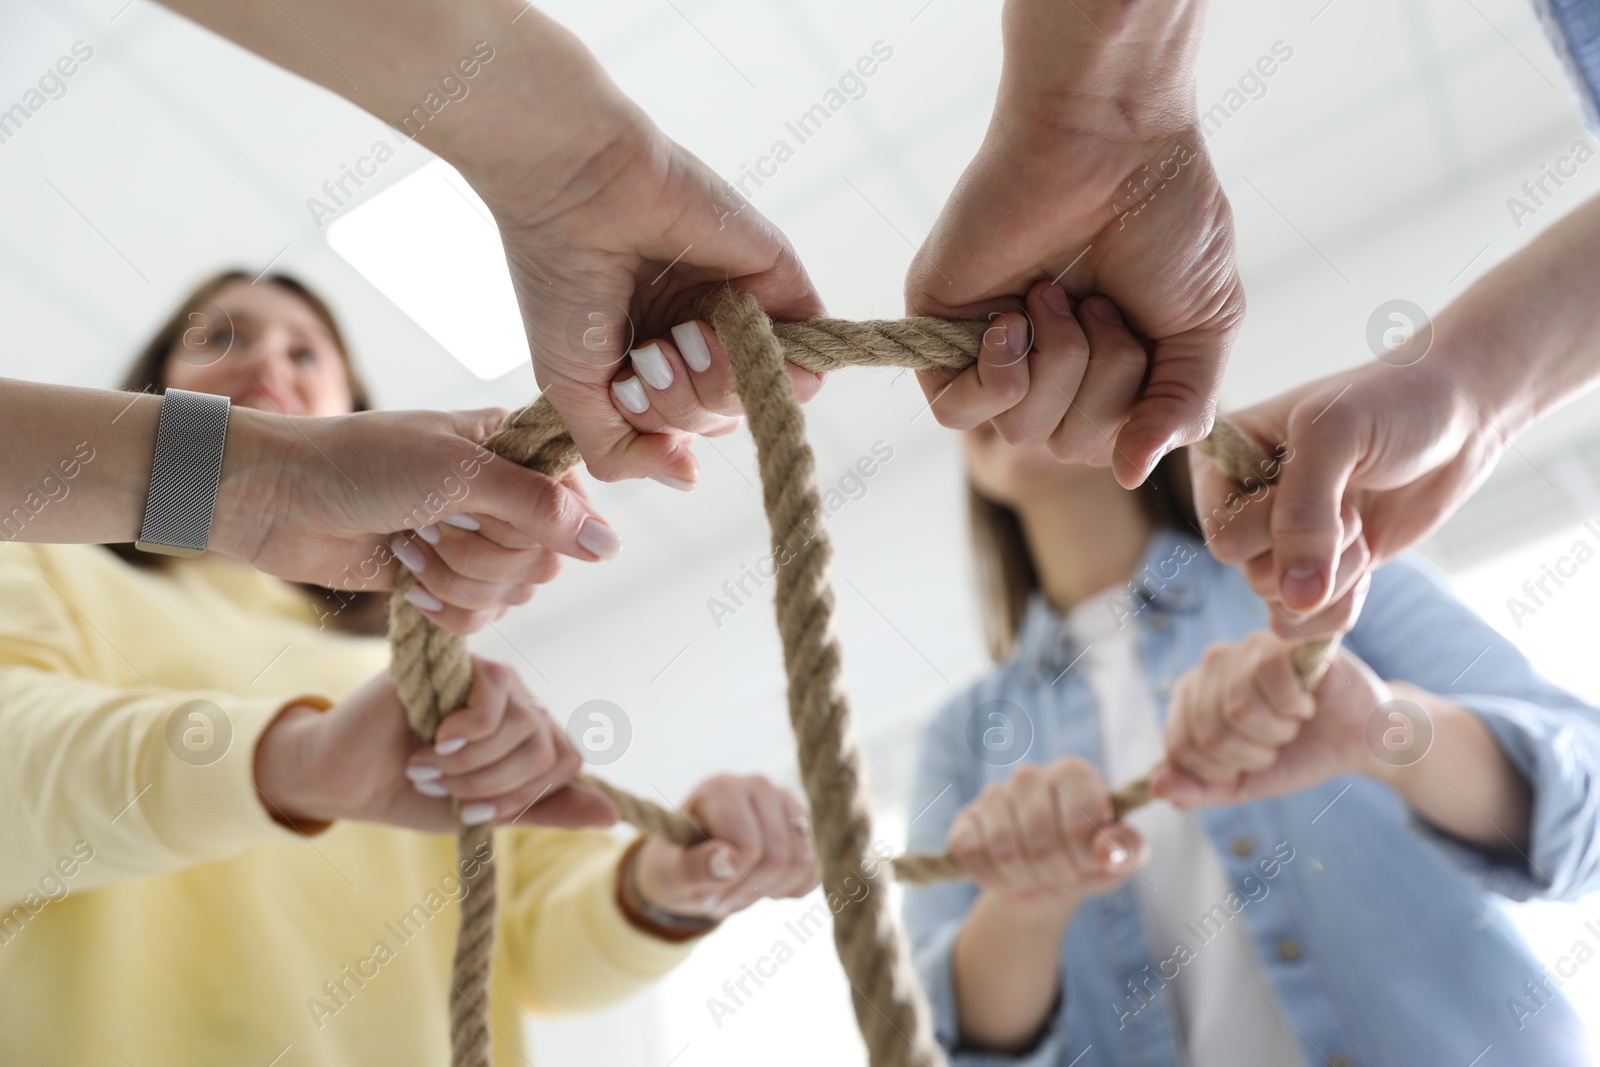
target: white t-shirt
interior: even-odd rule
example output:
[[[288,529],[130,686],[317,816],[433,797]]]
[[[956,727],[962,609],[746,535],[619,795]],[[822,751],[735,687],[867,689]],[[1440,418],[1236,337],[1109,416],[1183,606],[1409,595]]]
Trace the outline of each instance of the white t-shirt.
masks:
[[[1210,913],[1232,890],[1220,859],[1196,816],[1157,801],[1129,814],[1125,821],[1145,835],[1151,856],[1132,882],[1152,951],[1158,961],[1172,957],[1178,941],[1187,945],[1192,955],[1163,990],[1173,1005],[1191,1067],[1302,1067],[1306,1064],[1297,1036],[1281,1012],[1241,913],[1203,944],[1187,925]],[[1112,607],[1123,591],[1115,589],[1076,605],[1066,618],[1067,630],[1084,653],[1076,669],[1083,670],[1098,709],[1105,774],[1113,787],[1145,774],[1164,754],[1161,729],[1138,643],[1139,627],[1125,623],[1119,628]]]

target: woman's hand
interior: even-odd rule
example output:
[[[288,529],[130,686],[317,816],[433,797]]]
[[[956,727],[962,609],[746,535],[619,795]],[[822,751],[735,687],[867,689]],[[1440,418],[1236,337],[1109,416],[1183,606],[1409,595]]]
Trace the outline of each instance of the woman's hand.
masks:
[[[819,877],[809,835],[809,823],[798,800],[762,776],[719,775],[706,780],[693,791],[682,807],[708,830],[712,840],[685,849],[651,837],[634,856],[636,884],[641,895],[653,906],[676,915],[719,919],[747,907],[758,899],[803,896],[818,884]]]
[[[1175,683],[1165,730],[1168,763],[1152,780],[1152,794],[1184,808],[1232,804],[1295,792],[1342,775],[1360,773],[1387,780],[1392,769],[1370,748],[1366,733],[1369,718],[1395,694],[1364,662],[1341,648],[1315,693],[1307,693],[1296,674],[1291,660],[1300,641],[1258,631],[1240,642],[1212,645],[1199,664]]]
[[[741,412],[727,355],[711,331],[692,321],[691,307],[700,296],[724,284],[752,293],[775,319],[798,320],[823,314],[823,304],[785,236],[703,163],[663,134],[630,102],[619,100],[596,121],[613,132],[605,139],[588,139],[582,153],[543,160],[508,186],[485,181],[476,185],[496,214],[530,339],[539,384],[564,417],[593,475],[605,481],[648,476],[680,489],[693,488],[699,466],[690,448],[694,434],[718,435],[735,429]],[[795,394],[805,402],[820,388],[821,376],[786,363]]]
[[[462,820],[470,824],[567,826],[609,826],[617,817],[611,803],[595,793],[569,785],[583,763],[551,716],[528,692],[511,667],[474,656],[474,682],[466,705],[442,719],[433,746],[421,744],[412,733],[395,685],[384,673],[325,712],[300,704],[283,712],[259,739],[255,755],[256,787],[268,811],[281,821],[301,825],[343,819],[378,822],[430,832],[447,832],[455,826],[450,797],[462,801]]]
[[[1088,898],[1112,890],[1130,878],[1148,850],[1140,832],[1114,820],[1109,787],[1097,767],[1082,759],[1070,757],[1046,766],[1023,763],[1007,781],[989,785],[956,816],[948,836],[948,849],[986,892],[998,894],[1023,910],[1070,913]]]
[[[505,416],[497,409],[463,412],[373,412],[333,418],[289,418],[237,408],[232,415],[213,540],[214,548],[277,576],[346,592],[390,590],[402,562],[420,579],[411,601],[442,626],[461,633],[472,633],[532,596],[536,586],[557,575],[561,554],[588,561],[611,558],[621,549],[620,539],[596,513],[573,475],[558,481],[495,456],[480,445]]]

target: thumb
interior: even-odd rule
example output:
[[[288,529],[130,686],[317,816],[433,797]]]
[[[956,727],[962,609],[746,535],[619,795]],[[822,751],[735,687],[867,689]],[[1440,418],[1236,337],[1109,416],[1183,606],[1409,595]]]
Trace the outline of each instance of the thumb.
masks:
[[[495,432],[508,414],[505,409],[496,407],[478,409],[450,411],[442,413],[446,424],[450,431],[462,437],[480,444],[489,436]]]
[[[1302,615],[1321,609],[1329,598],[1343,539],[1341,507],[1346,486],[1360,458],[1361,444],[1350,406],[1323,405],[1320,398],[1310,398],[1296,407],[1289,420],[1286,450],[1271,497],[1270,526],[1273,558],[1282,602],[1289,611]],[[1307,420],[1304,414],[1307,410],[1320,412]]]
[[[1143,483],[1160,459],[1173,449],[1201,439],[1210,431],[1232,334],[1231,328],[1228,332],[1200,331],[1156,343],[1148,382],[1117,435],[1112,469],[1119,483],[1130,490]]]
[[[679,866],[680,872],[686,881],[700,885],[732,885],[738,878],[733,849],[728,844],[717,841],[709,841],[682,851]]]

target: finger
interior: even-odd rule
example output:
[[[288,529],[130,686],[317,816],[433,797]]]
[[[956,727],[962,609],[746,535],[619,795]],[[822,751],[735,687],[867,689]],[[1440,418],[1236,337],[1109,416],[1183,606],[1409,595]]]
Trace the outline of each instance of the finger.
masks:
[[[1033,863],[1027,845],[1024,819],[1015,790],[1007,790],[999,800],[991,826],[998,825],[1001,830],[990,839],[990,849],[1002,876],[1013,887],[1024,889],[1044,888],[1047,884]]]
[[[1218,803],[1232,794],[1232,787],[1215,785],[1169,763],[1163,766],[1151,777],[1151,795],[1172,804],[1180,809],[1189,810]]]
[[[1309,640],[1346,632],[1354,626],[1365,598],[1365,587],[1369,580],[1372,555],[1367,541],[1363,537],[1342,551],[1334,580],[1336,599],[1322,610],[1311,615],[1292,615],[1278,608],[1273,614],[1273,630],[1279,634]]]
[[[565,783],[565,779],[554,781],[563,756],[550,733],[542,730],[526,731],[521,740],[499,758],[468,771],[442,774],[436,781],[452,795],[468,801],[494,798],[544,786],[552,788]]]
[[[1033,332],[1033,349],[1027,358],[1028,372],[1027,393],[1016,405],[996,416],[993,422],[1002,439],[1013,445],[1028,445],[1046,442],[1065,418],[1077,392],[1090,358],[1089,343],[1073,312],[1067,294],[1057,285],[1045,282],[1034,287],[1027,299],[1027,309]]]
[[[414,782],[460,782],[467,776],[500,763],[530,740],[542,733],[549,733],[554,729],[544,708],[515,694],[507,703],[507,710],[498,729],[488,736],[442,755],[432,748],[421,748],[408,759],[406,776]]]
[[[463,502],[470,505],[471,516],[483,531],[491,531],[495,541],[510,548],[538,544],[575,558],[591,561],[613,557],[620,548],[620,541],[583,494],[572,485],[552,478],[505,459],[496,457],[476,467],[471,477],[471,487]]]
[[[1299,406],[1290,418],[1289,432],[1292,460],[1284,463],[1273,495],[1271,510],[1272,553],[1277,570],[1281,601],[1287,611],[1306,615],[1322,609],[1328,601],[1340,545],[1344,542],[1341,509],[1344,492],[1362,450],[1355,420],[1360,417],[1351,405],[1331,404],[1314,417]]]
[[[964,871],[968,872],[979,885],[990,887],[998,886],[1000,880],[992,858],[988,853],[984,836],[983,824],[978,817],[974,805],[957,813],[947,840],[946,847]]]
[[[486,795],[459,796],[461,801],[461,820],[468,825],[491,821],[503,825],[517,821],[531,808],[541,803],[569,785],[583,767],[582,761],[569,748],[561,751],[550,770],[504,792]],[[500,765],[516,758],[515,754]]]
[[[1113,468],[1118,481],[1127,489],[1140,485],[1163,455],[1175,448],[1201,439],[1210,431],[1228,352],[1242,320],[1244,305],[1242,290],[1236,288],[1223,309],[1207,326],[1155,343],[1149,377],[1126,422],[1118,433]]]
[[[1043,885],[1058,889],[1073,883],[1073,871],[1067,855],[1070,842],[1069,824],[1060,811],[1061,805],[1054,782],[1041,770],[1025,783],[1019,780],[1014,802],[1021,828],[1022,845],[1031,867]]]
[[[649,341],[630,352],[630,360],[638,385],[631,398],[635,403],[642,390],[648,411],[656,413],[666,426],[681,431],[713,436],[729,432],[738,425],[738,419],[706,409],[690,377],[690,373],[675,345],[663,338]]]
[[[541,545],[514,549],[497,543],[479,533],[463,529],[448,523],[441,523],[434,526],[420,528],[416,533],[426,544],[426,552],[441,563],[444,570],[455,577],[489,584],[542,584],[553,580],[561,569],[562,556]]]
[[[719,775],[701,784],[686,803],[685,810],[698,819],[738,872],[742,873],[759,861],[762,851],[762,825],[747,793],[732,776]]]
[[[466,704],[461,708],[443,717],[435,734],[434,750],[443,756],[461,750],[470,744],[491,737],[500,727],[508,710],[513,671],[504,664],[472,655],[473,681]]]
[[[761,833],[759,855],[753,858],[750,879],[765,889],[770,882],[784,878],[795,842],[790,815],[784,803],[783,794],[765,778],[757,776],[741,782],[757,819]]]
[[[1088,365],[1070,410],[1050,438],[1051,452],[1064,461],[1103,464],[1109,460],[1121,427],[1126,421],[1147,372],[1149,357],[1140,342],[1128,329],[1114,303],[1098,295],[1082,302],[1079,318],[1089,343]]]
[[[1029,371],[1027,356],[1030,347],[1029,324],[1026,316],[1007,313],[994,318],[983,336],[977,363],[940,384],[940,376],[931,372],[919,372],[918,378],[937,421],[946,427],[963,430],[971,428],[1007,410],[1024,398],[1028,391]]]
[[[650,478],[672,485],[692,486],[698,481],[699,467],[691,449],[692,434],[640,432],[626,420],[609,381],[603,384],[556,382],[543,392],[561,412],[592,475],[602,481],[617,481],[632,478]]]
[[[1148,860],[1149,848],[1143,836],[1133,827],[1119,822],[1097,832],[1090,845],[1089,862],[1084,871],[1085,876],[1093,883],[1117,882],[1127,878]]]
[[[1252,487],[1248,492],[1234,479],[1222,472],[1216,463],[1198,449],[1190,448],[1188,454],[1197,516],[1209,548],[1218,560],[1225,563],[1242,564],[1271,560],[1270,505],[1268,491],[1260,487]],[[1270,588],[1276,589],[1275,577]]]
[[[728,353],[710,326],[698,320],[691,320],[672,327],[670,332],[683,363],[687,367],[689,383],[702,406],[710,412],[729,417],[742,415],[744,409],[737,396],[735,380]]]

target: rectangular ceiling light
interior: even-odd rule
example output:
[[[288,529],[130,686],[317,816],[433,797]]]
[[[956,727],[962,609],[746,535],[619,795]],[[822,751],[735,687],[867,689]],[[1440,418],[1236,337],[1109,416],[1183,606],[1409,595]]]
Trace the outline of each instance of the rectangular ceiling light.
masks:
[[[329,245],[474,375],[491,381],[531,359],[499,233],[488,208],[453,167],[436,159],[332,222],[326,230]]]

